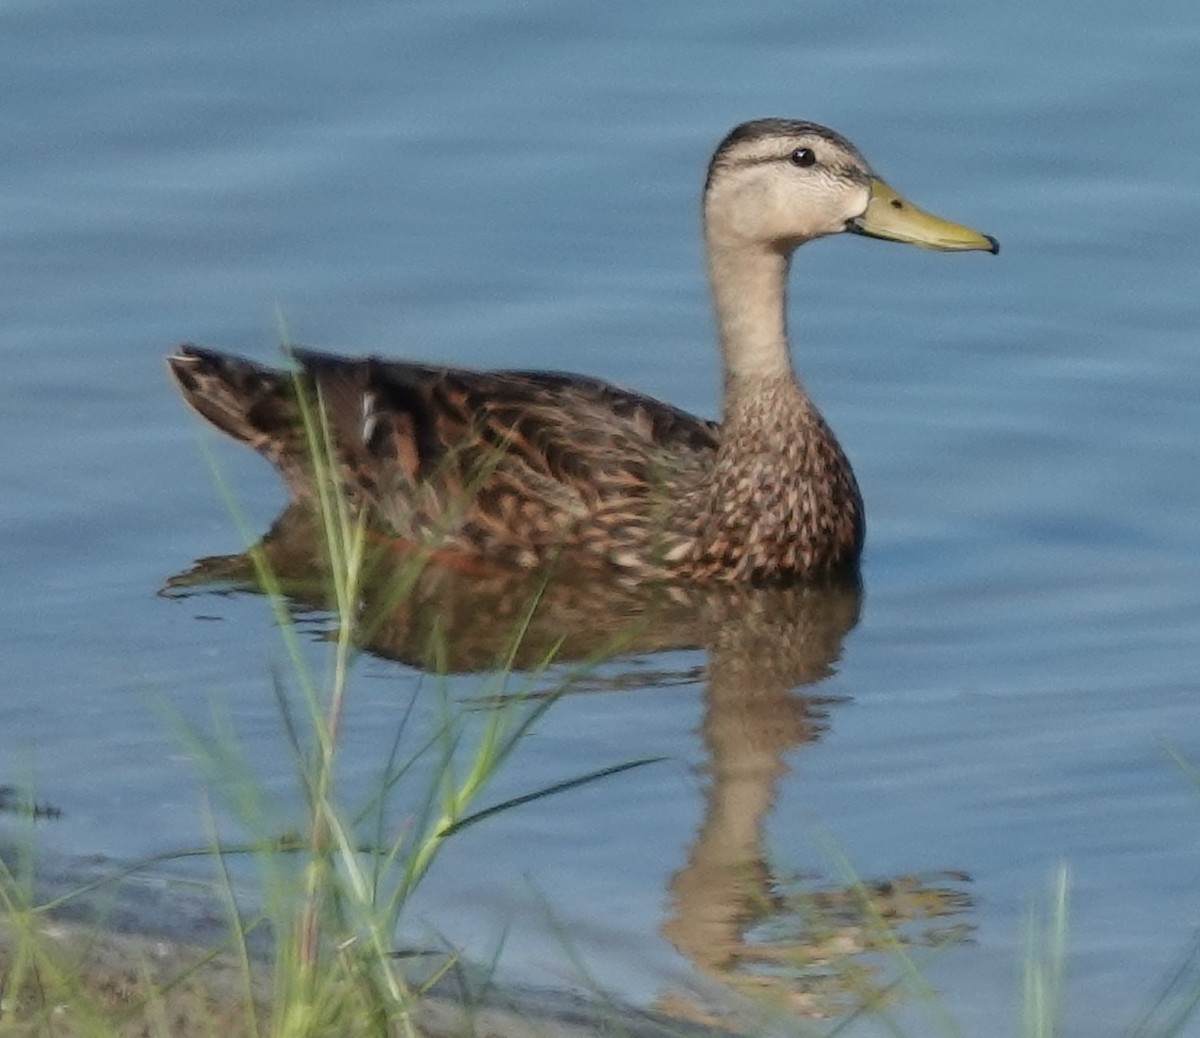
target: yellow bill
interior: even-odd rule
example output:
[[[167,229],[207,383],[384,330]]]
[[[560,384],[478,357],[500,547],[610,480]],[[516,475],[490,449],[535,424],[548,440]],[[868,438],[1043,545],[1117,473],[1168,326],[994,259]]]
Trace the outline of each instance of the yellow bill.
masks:
[[[996,255],[1000,250],[996,238],[940,218],[921,209],[903,197],[882,180],[876,177],[871,179],[871,195],[866,211],[861,215],[848,221],[846,230],[876,238],[912,244],[940,251],[986,251]]]

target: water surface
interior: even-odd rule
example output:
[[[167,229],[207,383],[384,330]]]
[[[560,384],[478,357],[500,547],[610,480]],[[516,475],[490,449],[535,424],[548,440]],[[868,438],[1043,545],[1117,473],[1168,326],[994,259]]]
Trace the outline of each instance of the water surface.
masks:
[[[1200,601],[1195,370],[1197,197],[1200,13],[1179,1],[974,5],[940,2],[902,13],[865,3],[524,4],[154,5],[10,4],[0,21],[4,359],[0,393],[0,612],[7,692],[0,702],[0,784],[28,778],[65,816],[38,831],[49,854],[126,859],[204,841],[200,776],[164,713],[230,719],[286,810],[295,793],[268,681],[281,655],[266,604],[254,595],[159,598],[157,589],[196,558],[241,546],[198,443],[208,444],[257,534],[284,504],[280,484],[258,458],[202,436],[167,384],[160,357],[186,338],[268,359],[279,338],[463,364],[569,368],[613,379],[713,416],[719,392],[697,229],[698,191],[710,149],[734,122],[767,114],[814,118],[844,131],[913,201],[999,236],[1001,256],[943,256],[855,239],[816,243],[796,257],[792,313],[798,364],[855,464],[870,512],[861,619],[841,639],[813,695],[814,738],[787,738],[765,751],[773,784],[760,838],[772,861],[834,887],[830,843],[867,879],[910,877],[968,892],[971,939],[937,956],[930,978],[971,1033],[1003,1032],[1012,1016],[1021,914],[1061,859],[1074,867],[1073,1018],[1081,1034],[1123,1019],[1188,942],[1199,847],[1191,824],[1197,796],[1166,750],[1199,758],[1196,635]],[[497,797],[633,757],[666,755],[670,762],[510,814],[462,834],[421,896],[416,919],[482,957],[505,927],[508,975],[551,985],[579,984],[559,945],[565,931],[600,985],[647,1005],[703,985],[678,926],[681,892],[713,815],[712,643],[685,646],[604,665],[596,681],[620,687],[559,702],[502,779]],[[365,663],[348,722],[347,792],[369,790],[391,717],[418,689],[420,670],[382,657]],[[468,699],[487,679],[462,675],[452,691]]]

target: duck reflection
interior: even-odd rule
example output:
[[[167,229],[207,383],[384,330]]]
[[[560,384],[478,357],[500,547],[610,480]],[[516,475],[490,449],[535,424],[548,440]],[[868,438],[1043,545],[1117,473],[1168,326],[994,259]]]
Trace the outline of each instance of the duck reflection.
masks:
[[[381,544],[366,567],[358,627],[363,647],[374,654],[428,670],[461,672],[536,667],[548,661],[609,659],[699,647],[707,654],[706,671],[681,678],[706,681],[702,734],[708,758],[703,821],[683,865],[669,881],[670,910],[662,932],[702,975],[744,994],[768,995],[792,1010],[824,1015],[850,1011],[879,1001],[890,986],[888,971],[873,953],[901,944],[958,942],[969,933],[967,875],[950,871],[893,877],[874,882],[792,875],[772,867],[764,851],[764,828],[791,750],[820,738],[839,699],[801,690],[830,676],[845,637],[860,617],[861,589],[856,580],[771,588],[632,586],[590,580],[585,583],[430,563],[421,565]],[[332,607],[318,526],[309,510],[293,505],[284,512],[256,548],[286,593],[298,607]],[[169,595],[215,587],[260,590],[255,565],[250,553],[206,558],[166,583]],[[707,995],[664,992],[658,1008],[693,1019],[714,1020]],[[668,683],[672,676],[637,672],[637,686]]]

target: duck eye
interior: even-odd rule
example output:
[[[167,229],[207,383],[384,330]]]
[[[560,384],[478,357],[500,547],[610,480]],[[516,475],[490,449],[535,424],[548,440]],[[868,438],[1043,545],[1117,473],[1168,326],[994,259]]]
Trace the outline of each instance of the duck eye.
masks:
[[[789,160],[794,166],[805,168],[810,167],[816,163],[816,153],[810,148],[802,147],[794,150],[789,156]]]

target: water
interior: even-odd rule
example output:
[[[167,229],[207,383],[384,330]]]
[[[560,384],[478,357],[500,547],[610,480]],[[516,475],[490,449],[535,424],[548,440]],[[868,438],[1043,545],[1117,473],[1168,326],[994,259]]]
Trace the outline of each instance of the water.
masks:
[[[870,512],[862,613],[817,694],[826,731],[766,756],[774,787],[761,838],[773,862],[832,880],[829,840],[869,879],[914,875],[970,892],[972,940],[939,955],[930,976],[970,1033],[1001,1033],[1013,1013],[1021,915],[1062,858],[1074,868],[1072,1018],[1080,1034],[1127,1019],[1194,930],[1195,792],[1166,751],[1200,759],[1195,650],[1200,600],[1194,344],[1196,251],[1200,14],[1183,2],[960,5],[942,1],[905,13],[865,3],[524,4],[152,5],[9,4],[0,21],[3,378],[0,382],[0,611],[6,692],[0,704],[0,784],[28,779],[65,817],[41,830],[48,854],[126,859],[203,840],[201,782],[170,713],[207,725],[224,715],[248,743],[269,788],[286,803],[292,783],[267,683],[280,654],[265,604],[255,596],[157,598],[165,577],[239,542],[160,357],[186,338],[269,358],[280,335],[348,351],[376,351],[464,364],[567,368],[601,375],[712,415],[719,395],[695,215],[703,166],[715,141],[738,120],[772,113],[817,119],[844,131],[914,202],[997,235],[1001,257],[943,256],[853,239],[816,243],[796,258],[792,319],[801,369],[855,464]],[[421,897],[421,919],[483,956],[507,922],[509,974],[536,983],[575,984],[555,931],[567,932],[599,982],[644,1005],[699,984],[697,967],[670,942],[684,870],[713,811],[700,647],[610,664],[601,673],[635,687],[560,702],[503,778],[500,796],[642,754],[670,761],[506,816],[463,834]],[[369,787],[383,725],[411,697],[419,672],[382,658],[366,665],[349,724],[351,789]],[[255,531],[265,529],[283,502],[276,478],[250,453],[207,440]],[[461,677],[454,689],[465,697],[484,680]]]

